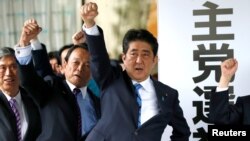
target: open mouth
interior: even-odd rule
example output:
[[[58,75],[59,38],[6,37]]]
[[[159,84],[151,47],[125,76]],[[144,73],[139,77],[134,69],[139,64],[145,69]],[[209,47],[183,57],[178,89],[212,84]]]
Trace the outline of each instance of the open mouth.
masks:
[[[143,71],[143,68],[135,68],[136,71]]]

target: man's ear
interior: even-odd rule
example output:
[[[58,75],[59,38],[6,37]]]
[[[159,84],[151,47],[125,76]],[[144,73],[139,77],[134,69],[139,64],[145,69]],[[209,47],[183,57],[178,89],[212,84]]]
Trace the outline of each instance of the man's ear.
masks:
[[[155,66],[157,64],[158,60],[158,55],[156,55],[153,60],[153,66]]]
[[[126,58],[126,56],[123,52],[122,57],[122,62],[123,60],[123,64]]]
[[[65,63],[64,64],[64,68],[66,68],[68,64],[69,63],[65,60],[64,59]]]
[[[65,59],[63,59],[61,64],[63,65],[61,65],[64,69],[66,65],[66,63],[67,63]]]
[[[154,60],[153,60],[155,64],[158,62],[158,56],[157,54],[154,58]]]

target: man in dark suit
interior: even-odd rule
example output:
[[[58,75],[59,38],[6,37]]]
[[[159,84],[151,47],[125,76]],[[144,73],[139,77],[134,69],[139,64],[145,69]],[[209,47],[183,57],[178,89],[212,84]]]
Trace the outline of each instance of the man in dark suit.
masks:
[[[14,50],[7,47],[0,48],[0,106],[0,141],[35,141],[41,131],[41,122],[40,117],[39,110],[37,106],[32,99],[24,89],[19,86],[20,84],[18,73],[18,64],[15,57]]]
[[[42,132],[37,141],[75,141],[84,140],[97,121],[100,116],[100,105],[99,100],[86,86],[87,83],[90,77],[89,60],[89,54],[87,48],[83,46],[75,46],[69,49],[66,57],[65,76],[66,80],[63,80],[55,76],[49,63],[46,49],[39,43],[32,43],[32,48],[29,44],[31,40],[38,35],[37,31],[39,27],[37,23],[33,18],[24,27],[18,46],[15,47],[17,58],[21,64],[21,83],[27,91],[33,92],[34,91],[41,91],[43,95],[33,95],[34,98],[40,106],[42,121]],[[73,94],[75,88],[79,88],[77,94]],[[37,71],[39,72],[40,76],[38,76]],[[37,34],[34,37],[33,34]]]
[[[236,59],[231,58],[222,62],[221,67],[221,75],[220,80],[218,86],[216,90],[212,91],[210,102],[209,120],[213,123],[217,124],[242,125],[250,125],[250,110],[249,112],[250,104],[250,95],[246,96],[238,97],[236,102],[237,103],[233,105],[229,104],[229,92],[228,90],[229,84],[236,72],[238,67],[238,63]]]
[[[124,63],[124,72],[120,65],[112,66],[106,49],[102,30],[95,25],[94,18],[98,15],[97,6],[95,3],[87,3],[81,7],[81,16],[84,22],[83,28],[86,34],[86,38],[91,56],[91,72],[95,80],[98,84],[102,92],[101,95],[101,103],[102,115],[97,124],[86,139],[88,141],[160,141],[165,128],[168,124],[173,127],[171,139],[178,141],[185,141],[189,140],[190,130],[179,104],[178,95],[178,91],[162,83],[151,78],[150,74],[158,59],[156,53],[157,55],[158,44],[156,38],[151,33],[146,30],[129,30],[126,34],[123,41],[123,54],[122,59]],[[84,33],[81,32],[74,38],[79,39],[84,37]],[[136,89],[132,86],[136,84]]]

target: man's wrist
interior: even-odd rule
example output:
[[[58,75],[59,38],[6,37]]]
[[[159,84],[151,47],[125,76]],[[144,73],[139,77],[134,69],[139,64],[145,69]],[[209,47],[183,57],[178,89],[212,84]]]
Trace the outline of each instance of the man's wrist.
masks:
[[[33,38],[35,39],[31,39],[30,42],[31,43],[39,42],[38,38]]]
[[[95,21],[87,21],[89,22],[84,22],[85,29],[86,28],[90,28],[94,26],[95,25]]]
[[[231,79],[231,77],[229,77],[221,76],[219,83],[219,87],[221,88],[225,88],[228,87],[229,83]]]
[[[22,41],[19,41],[19,47],[23,47],[31,45],[30,44],[30,42],[24,41],[20,40]]]

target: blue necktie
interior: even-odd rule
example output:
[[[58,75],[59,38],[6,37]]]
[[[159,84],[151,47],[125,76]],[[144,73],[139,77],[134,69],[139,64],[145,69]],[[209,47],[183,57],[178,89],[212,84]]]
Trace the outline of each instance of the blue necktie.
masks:
[[[141,107],[142,103],[141,98],[139,94],[139,89],[142,88],[142,85],[138,83],[137,83],[135,84],[134,84],[136,96],[137,103],[139,108],[138,115],[138,127],[140,127],[141,123]]]
[[[76,99],[77,104],[76,102],[77,106],[76,109],[77,107],[77,114],[78,122],[77,120],[78,130],[78,135],[81,136],[82,136],[82,124],[81,113],[77,98],[78,97],[82,94],[81,93],[80,89],[76,88],[74,88],[73,93]]]
[[[83,116],[82,120],[84,124],[83,123],[83,128],[82,128],[84,131],[84,133],[89,133],[96,124],[98,120],[97,117],[94,104],[90,97],[88,93],[87,93],[85,97],[81,97],[81,105],[80,107],[82,114],[83,112],[82,116]],[[83,115],[84,113],[84,117]]]
[[[15,115],[16,120],[17,132],[17,137],[18,141],[21,141],[21,119],[20,114],[17,108],[17,101],[15,99],[11,98],[9,101],[11,108]]]
[[[93,101],[92,101],[87,93],[84,98],[79,88],[78,90],[74,90],[72,91],[76,91],[76,97],[77,103],[79,107],[80,116],[78,117],[81,122],[81,135],[83,135],[90,132],[92,128],[96,125],[98,119],[97,118],[96,112],[95,110]],[[80,129],[80,126],[79,127]]]

